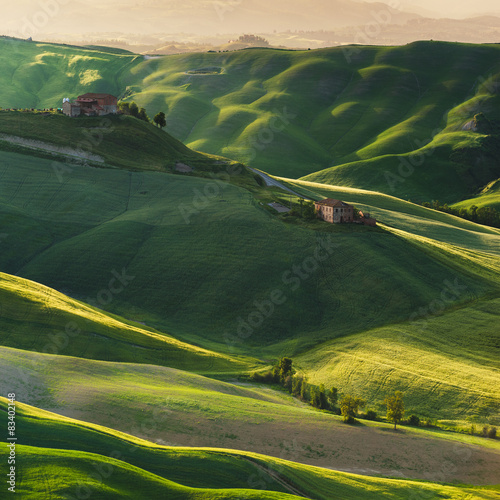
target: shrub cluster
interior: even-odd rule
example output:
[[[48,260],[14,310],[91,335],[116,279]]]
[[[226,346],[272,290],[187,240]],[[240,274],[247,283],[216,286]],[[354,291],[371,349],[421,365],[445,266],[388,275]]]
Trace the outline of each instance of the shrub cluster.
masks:
[[[118,105],[119,110],[126,115],[132,116],[141,120],[148,122],[150,121],[145,109],[144,107],[139,108],[135,102],[125,102],[121,101]]]
[[[457,208],[449,207],[447,204],[441,205],[438,200],[431,202],[423,202],[422,206],[454,215],[467,220],[492,227],[500,227],[500,212],[491,207],[487,206],[479,208],[475,205],[471,206],[469,209],[463,208]]]

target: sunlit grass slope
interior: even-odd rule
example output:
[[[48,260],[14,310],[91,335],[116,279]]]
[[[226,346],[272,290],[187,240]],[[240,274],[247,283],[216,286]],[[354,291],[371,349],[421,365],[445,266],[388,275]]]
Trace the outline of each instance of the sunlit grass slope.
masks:
[[[22,498],[50,500],[81,497],[90,494],[94,499],[109,500],[147,498],[166,498],[174,500],[206,500],[243,498],[254,499],[277,500],[296,499],[301,498],[293,495],[271,492],[253,491],[249,489],[227,489],[221,490],[205,488],[188,488],[150,473],[142,469],[114,459],[90,453],[29,447],[22,445],[17,448],[22,457],[19,463],[25,474],[18,482],[16,491]]]
[[[461,201],[453,205],[454,207],[459,208],[469,208],[475,205],[479,208],[487,206],[494,208],[498,211],[500,210],[500,179],[491,182],[476,196],[463,201]]]
[[[218,447],[263,453],[308,464],[365,473],[367,469],[392,477],[397,473],[409,478],[426,479],[427,467],[437,467],[448,457],[468,454],[471,458],[467,464],[455,459],[456,467],[448,480],[474,484],[489,484],[495,481],[494,466],[500,463],[500,445],[494,441],[471,436],[406,427],[395,433],[391,432],[391,424],[368,422],[355,427],[344,424],[339,416],[320,412],[279,391],[257,385],[222,382],[179,370],[149,365],[114,363],[34,353],[0,347],[2,360],[0,390],[14,392],[19,400],[60,414],[101,425],[164,445]],[[24,437],[36,437],[37,445],[48,447],[56,435],[40,426],[20,430]],[[481,459],[492,465],[484,469],[479,466]],[[173,480],[186,483],[178,477],[169,476]],[[78,449],[92,451],[90,445]],[[190,482],[191,487],[203,484]]]
[[[441,291],[443,281],[457,276],[469,287],[460,301],[466,301],[489,292],[497,287],[491,278],[450,269],[451,260],[439,262],[400,236],[377,230],[326,227],[324,232],[287,224],[261,207],[249,191],[227,183],[181,175],[76,167],[60,178],[53,172],[50,161],[9,153],[2,153],[0,200],[2,215],[0,230],[4,250],[0,255],[0,269],[28,278],[133,320],[145,322],[191,343],[196,342],[207,348],[226,351],[232,349],[249,355],[292,353],[327,339],[406,319]],[[255,313],[267,316],[250,330],[241,323],[255,317]],[[266,305],[275,289],[281,292],[276,306]],[[125,277],[125,284],[112,287],[116,273]],[[356,312],[363,302],[363,315]],[[25,243],[27,233],[35,235]]]
[[[108,315],[99,310],[70,298],[52,289],[28,280],[0,273],[0,341],[2,345],[43,352],[77,356],[85,358],[131,362],[138,362],[185,368],[201,372],[238,371],[246,368],[245,362],[189,345],[136,323],[132,323],[118,317]]]
[[[311,467],[251,453],[244,453],[231,450],[176,448],[157,446],[105,428],[58,416],[18,403],[18,426],[25,434],[25,446],[19,446],[20,464],[24,472],[19,478],[18,487],[24,498],[58,499],[61,495],[74,495],[78,487],[86,486],[94,498],[130,498],[141,490],[180,499],[251,498],[273,499],[307,497],[320,500],[336,497],[376,499],[382,496],[392,498],[408,498],[408,493],[438,495],[442,498],[494,498],[498,491],[496,487],[478,488],[440,485],[403,480],[369,478]],[[5,412],[6,404],[2,397],[1,408]]]
[[[443,294],[434,298],[427,307],[417,311],[408,323],[372,330],[323,344],[299,357],[297,361],[312,382],[337,386],[344,392],[363,395],[368,400],[368,404],[383,413],[385,408],[383,402],[385,395],[400,390],[404,392],[408,414],[414,413],[421,417],[489,422],[493,425],[499,425],[500,399],[494,388],[500,384],[500,366],[499,362],[500,336],[498,329],[500,317],[500,300],[481,301],[471,306],[442,314],[440,310],[444,305],[443,297],[453,298],[450,287],[443,286]],[[457,293],[466,288],[458,282],[454,283]]]
[[[173,134],[194,148],[235,158],[272,173],[295,177],[311,174],[309,180],[377,190],[405,198],[420,199],[440,198],[444,201],[457,201],[498,176],[497,156],[498,145],[492,130],[462,130],[480,111],[491,121],[498,120],[498,46],[419,42],[402,47],[358,47],[299,52],[268,50],[250,50],[233,53],[181,55],[140,63],[127,81],[130,86],[130,97],[150,109],[162,107],[167,109],[167,119]],[[223,72],[207,75],[192,75],[189,70],[205,67],[221,67]],[[329,170],[313,173],[334,166]]]
[[[450,203],[461,201],[498,177],[498,114],[499,47],[495,45],[477,45],[436,42],[419,42],[400,47],[355,47],[300,51],[258,49],[224,53],[183,54],[146,60],[139,56],[55,45],[1,39],[0,44],[0,61],[6,70],[0,80],[0,107],[58,107],[62,99],[86,91],[107,91],[145,107],[151,116],[160,110],[166,111],[168,132],[194,149],[231,158],[279,175],[296,178],[310,174],[307,180],[375,190],[418,201],[436,199]],[[483,115],[480,126],[475,126],[475,115]]]
[[[420,206],[395,197],[378,192],[299,180],[278,178],[287,186],[306,197],[317,200],[329,197],[341,199],[354,204],[357,208],[368,211],[381,223],[400,230],[437,241],[460,247],[465,251],[496,255],[500,254],[500,229],[481,225],[441,212]],[[492,260],[487,256],[482,256],[487,260]]]
[[[62,107],[63,98],[74,98],[86,92],[104,92],[119,96],[122,91],[120,75],[127,71],[143,58],[132,54],[112,54],[106,51],[99,51],[65,45],[30,42],[5,38],[0,38],[0,63],[2,70],[0,77],[0,108],[55,108]]]

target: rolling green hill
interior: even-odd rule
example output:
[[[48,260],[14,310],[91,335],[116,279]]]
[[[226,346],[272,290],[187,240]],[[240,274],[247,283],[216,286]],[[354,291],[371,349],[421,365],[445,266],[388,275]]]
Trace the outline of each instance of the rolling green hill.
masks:
[[[453,205],[453,207],[460,208],[469,208],[474,205],[479,208],[487,206],[494,208],[498,211],[500,210],[500,179],[491,182],[476,196],[467,200],[462,201],[457,203]]]
[[[169,133],[192,148],[209,153],[223,155],[275,174],[345,186],[375,190],[418,201],[436,199],[450,204],[467,198],[500,175],[496,158],[499,152],[498,129],[498,55],[500,48],[495,45],[473,45],[436,42],[416,42],[403,47],[351,47],[301,52],[269,49],[256,49],[225,53],[187,54],[146,60],[142,57],[65,46],[0,39],[0,62],[6,69],[1,78],[0,107],[58,107],[62,99],[90,90],[110,92],[145,107],[151,116],[162,108],[166,113]]]
[[[226,168],[233,162],[217,157],[198,153],[188,148],[168,134],[154,126],[130,116],[82,117],[75,119],[56,113],[30,113],[10,111],[0,112],[0,150],[26,153],[53,160],[52,173],[61,177],[79,165],[90,165],[98,167],[118,167],[130,170],[173,171],[178,163],[186,164],[200,172],[215,172],[222,169],[222,162]]]
[[[248,369],[248,361],[240,360],[192,346],[179,341],[168,335],[156,331],[148,327],[107,314],[86,304],[74,300],[45,286],[23,279],[0,273],[0,321],[1,329],[0,340],[3,345],[47,353],[57,353],[95,359],[149,363],[189,369],[200,372],[237,372]]]
[[[24,498],[54,499],[74,494],[84,488],[95,498],[136,498],[132,495],[140,491],[181,499],[251,498],[278,499],[307,497],[319,500],[328,499],[338,495],[344,498],[376,499],[382,496],[396,499],[407,498],[409,492],[421,495],[438,495],[442,498],[495,498],[498,489],[439,485],[425,482],[364,477],[317,468],[251,453],[244,453],[233,450],[171,448],[152,444],[106,428],[58,416],[18,403],[17,416],[19,431],[24,433],[24,446],[18,446],[19,466],[24,472],[19,478],[17,489]],[[1,398],[1,413],[6,411],[6,400]]]
[[[334,383],[343,390],[362,389],[341,368],[348,359],[321,345],[334,339],[341,352],[359,337],[370,351],[372,336],[388,336],[396,349],[405,348],[395,332],[407,330],[418,339],[419,331],[412,322],[466,306],[475,301],[493,306],[498,292],[498,230],[490,229],[377,193],[292,181],[293,187],[319,197],[342,191],[342,198],[368,208],[387,225],[385,232],[361,228],[295,226],[263,209],[250,191],[232,184],[190,176],[85,167],[74,168],[60,183],[47,160],[11,153],[2,153],[7,165],[1,172],[0,198],[3,216],[0,233],[5,234],[0,262],[10,273],[27,277],[126,318],[112,318],[51,290],[15,277],[3,276],[3,289],[6,317],[2,344],[15,348],[43,350],[46,336],[59,331],[76,315],[84,318],[84,333],[56,353],[102,360],[151,363],[207,373],[248,371],[257,360],[233,357],[237,354],[268,361],[284,354],[296,356],[303,371],[316,382]],[[357,381],[367,380],[364,392],[371,404],[380,405],[386,395],[375,390],[382,376],[388,390],[405,388],[412,411],[424,416],[460,420],[479,416],[482,422],[494,416],[497,401],[493,388],[499,375],[493,363],[483,369],[486,378],[479,391],[472,381],[482,355],[487,359],[498,338],[492,329],[488,342],[479,342],[472,365],[465,348],[456,349],[453,362],[464,391],[458,394],[447,372],[430,381],[426,371],[450,357],[450,348],[460,341],[463,318],[457,316],[445,342],[431,350],[429,343],[439,332],[439,324],[420,339],[404,362],[419,383],[408,383],[408,373],[380,359],[357,368]],[[483,335],[489,321],[480,319],[470,327],[469,336]],[[217,185],[218,193],[204,199],[205,206],[194,205],[196,197]],[[28,233],[39,235],[26,246],[24,242]],[[184,209],[198,207],[186,221]],[[434,383],[440,384],[440,392],[428,393]],[[497,318],[498,312],[494,306],[486,317]],[[325,358],[320,361],[314,355],[325,348]],[[35,336],[33,325],[41,323]]]
[[[307,464],[355,472],[421,479],[427,479],[428,467],[437,468],[451,456],[456,469],[448,474],[447,482],[460,481],[469,484],[490,484],[496,480],[494,471],[500,464],[500,445],[495,441],[467,435],[433,430],[404,427],[394,434],[389,423],[363,421],[363,425],[353,427],[343,423],[340,416],[318,411],[288,395],[268,387],[235,381],[223,382],[179,370],[143,364],[106,362],[28,352],[0,347],[3,374],[16,374],[8,380],[3,375],[0,384],[2,391],[13,391],[20,401],[64,415],[104,426],[164,445],[228,448],[258,452]],[[407,357],[398,356],[401,366],[411,367],[416,374],[413,383],[424,394],[429,391],[428,379],[432,378],[433,386],[442,379],[445,372],[462,371],[465,375],[454,383],[464,386],[464,395],[456,399],[464,404],[471,399],[482,407],[481,418],[483,422],[489,410],[493,415],[498,401],[495,393],[488,399],[485,394],[492,392],[488,385],[495,386],[495,375],[485,367],[472,366],[469,356],[465,362],[457,360],[448,367],[440,368],[437,362],[428,373],[422,373],[423,361],[434,359],[421,348],[419,354],[421,359],[418,365],[407,361],[417,352],[409,348]],[[309,359],[328,353],[336,362],[318,371],[318,381],[331,371],[338,377],[337,365],[345,371],[344,359],[331,355],[332,344],[311,352]],[[369,370],[373,372],[396,362],[380,358],[384,351],[373,339],[370,345],[366,339],[367,348],[376,352]],[[416,399],[417,393],[409,391],[406,400],[409,413],[415,408],[429,408],[424,401]],[[375,383],[357,366],[356,371],[366,377],[368,386],[364,393],[370,398],[370,390],[374,395],[369,401],[369,407],[373,408],[378,396],[370,385]],[[39,437],[37,443],[49,447],[55,436],[41,430],[28,433]],[[393,390],[391,377],[385,376],[385,382],[378,392],[385,394]],[[437,391],[442,400],[453,392],[444,382]],[[346,377],[348,384],[343,389],[361,391],[361,387],[352,387],[352,377]],[[461,463],[458,457],[468,454],[472,458],[466,463]],[[361,357],[359,348],[352,349],[354,361]],[[472,385],[471,379],[485,375],[485,380]],[[394,346],[384,349],[393,353],[398,351]],[[435,348],[434,358],[444,356]],[[325,365],[326,357],[314,361]],[[341,351],[346,342],[342,342],[337,345]],[[300,358],[301,367],[308,361]],[[479,464],[487,462],[487,469]],[[89,452],[93,448],[80,448]],[[353,337],[352,344],[360,338]],[[401,384],[406,381],[400,376]]]
[[[407,498],[411,492],[443,498],[493,498],[497,490],[355,476],[282,461],[289,459],[327,467],[433,481],[493,484],[499,442],[435,430],[407,428],[391,435],[389,424],[378,422],[346,427],[336,415],[318,411],[278,391],[237,380],[287,354],[308,381],[365,397],[370,408],[383,415],[385,395],[403,390],[408,414],[439,420],[444,426],[499,425],[499,386],[500,231],[408,202],[435,199],[459,206],[496,205],[499,177],[498,46],[421,42],[402,47],[349,47],[304,52],[262,49],[225,53],[192,54],[148,59],[126,53],[0,38],[0,106],[6,108],[58,108],[62,99],[90,91],[109,92],[147,108],[149,115],[165,110],[168,133],[130,117],[70,118],[54,113],[0,110],[0,387],[7,392],[10,372],[18,373],[15,389],[27,403],[115,429],[106,429],[19,405],[19,427],[24,437],[19,488],[23,498],[64,498],[73,493],[96,465],[117,472],[90,485],[94,498],[132,498],[141,490],[170,498]],[[268,187],[239,161],[267,171],[293,191],[311,199],[340,198],[377,217],[378,228],[309,221],[275,213],[266,203],[293,199],[276,187]],[[183,445],[170,448],[140,441],[137,437]],[[436,475],[449,460],[455,471]],[[186,449],[199,444],[217,449]]]
[[[470,275],[470,269],[452,270],[450,257],[441,262],[398,235],[368,229],[359,231],[322,232],[287,224],[263,209],[248,190],[225,182],[172,174],[77,167],[60,178],[54,174],[49,161],[11,153],[2,153],[0,205],[8,217],[2,218],[1,233],[14,236],[3,240],[6,250],[0,256],[0,266],[7,272],[25,277],[102,308],[170,333],[187,342],[200,344],[209,349],[276,356],[280,352],[294,353],[320,341],[406,319],[441,291],[444,280],[458,278],[469,286],[460,303],[497,289],[496,276]],[[127,276],[125,285],[114,294],[110,282],[116,273]],[[355,313],[357,301],[365,303],[363,316]],[[27,247],[24,242],[27,230],[36,235]],[[276,289],[279,296],[275,305],[267,303]],[[494,244],[493,237],[485,233],[483,245]]]
[[[58,44],[32,43],[22,40],[0,37],[0,63],[3,70],[0,79],[2,94],[0,101],[0,108],[61,108],[63,98],[73,98],[88,91],[105,92],[118,96],[123,90],[120,81],[120,75],[136,65],[143,57],[132,54],[111,54],[107,51],[99,51]]]

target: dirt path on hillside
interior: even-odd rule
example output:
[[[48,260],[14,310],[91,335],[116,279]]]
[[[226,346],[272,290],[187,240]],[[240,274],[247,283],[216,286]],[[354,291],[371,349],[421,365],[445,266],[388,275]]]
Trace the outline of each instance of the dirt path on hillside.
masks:
[[[49,152],[74,158],[82,159],[104,164],[105,160],[100,156],[92,153],[74,149],[70,147],[58,146],[40,141],[28,139],[21,137],[4,134],[0,134],[0,141],[4,141],[16,145],[33,150],[37,150]]]
[[[292,494],[296,496],[310,499],[312,498],[308,496],[303,492],[299,490],[294,486],[285,478],[281,476],[278,472],[274,470],[269,467],[264,466],[258,462],[247,457],[240,457],[253,464],[265,474],[270,476]]]

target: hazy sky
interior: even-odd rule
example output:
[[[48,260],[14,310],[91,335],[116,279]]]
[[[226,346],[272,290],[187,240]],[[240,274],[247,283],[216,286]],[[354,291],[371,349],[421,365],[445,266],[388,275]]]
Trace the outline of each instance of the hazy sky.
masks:
[[[445,17],[460,18],[491,13],[500,14],[500,4],[498,0],[442,0],[392,0],[399,3],[405,10],[424,14],[430,17]],[[376,1],[374,0],[365,0],[368,1]]]
[[[372,19],[373,13],[388,8],[381,4],[374,4],[375,0],[366,0],[370,3],[351,0],[0,0],[0,34],[37,37],[48,33],[52,35],[74,33],[111,32],[134,33],[193,33],[203,35],[222,33],[264,32],[292,30],[312,30],[317,29],[332,30],[344,26],[363,25]],[[452,17],[457,18],[493,13],[500,15],[500,6],[498,0],[386,0],[387,4],[403,10],[404,14],[391,10],[391,23],[402,24],[406,23],[408,11],[434,17]]]

